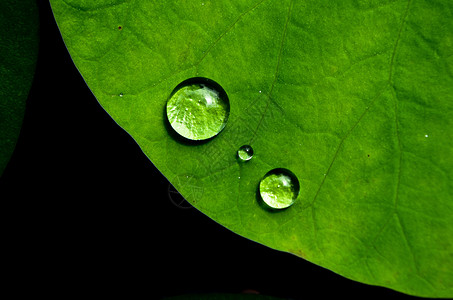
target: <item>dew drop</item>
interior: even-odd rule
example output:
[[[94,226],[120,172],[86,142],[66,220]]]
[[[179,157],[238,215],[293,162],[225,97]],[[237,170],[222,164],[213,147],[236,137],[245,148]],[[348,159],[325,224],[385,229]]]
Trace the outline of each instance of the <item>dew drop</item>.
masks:
[[[123,97],[123,93],[121,93],[120,92],[119,97]]]
[[[428,134],[426,134],[425,136],[427,139],[428,135]]]
[[[294,204],[298,196],[300,188],[299,182],[296,176],[290,171],[286,169],[279,168],[269,171],[261,180],[259,186],[259,192],[262,200],[269,209],[284,209],[289,207]]]
[[[252,147],[248,145],[242,145],[237,152],[237,156],[239,160],[244,162],[249,160],[252,159],[254,152]]]
[[[226,93],[220,85],[211,80],[204,78],[191,78],[179,84],[172,92],[166,106],[166,111],[168,120],[172,128],[180,135],[190,140],[205,140],[213,137],[220,133],[227,124],[230,108],[229,101]],[[188,119],[189,113],[191,117]]]

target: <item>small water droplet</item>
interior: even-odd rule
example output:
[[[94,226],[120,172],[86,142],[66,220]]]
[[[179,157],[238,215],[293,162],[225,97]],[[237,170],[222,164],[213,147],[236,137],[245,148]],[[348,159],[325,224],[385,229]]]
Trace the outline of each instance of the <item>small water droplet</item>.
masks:
[[[299,182],[296,176],[290,170],[278,168],[270,171],[261,179],[259,186],[259,192],[262,200],[270,209],[284,209],[294,204],[298,196],[300,188]]]
[[[259,93],[262,93],[261,89],[260,91],[259,89]]]
[[[121,93],[120,92],[119,97],[123,97],[123,93]]]
[[[191,78],[179,84],[172,92],[166,106],[167,118],[172,128],[180,135],[190,140],[205,140],[213,137],[222,131],[226,124],[228,119],[230,108],[229,101],[226,93],[220,85],[211,80],[204,78]]]
[[[252,159],[254,152],[252,147],[248,145],[242,145],[237,152],[238,159],[245,162],[246,161],[250,161],[248,160]]]
[[[428,134],[426,134],[425,136],[427,139],[428,135]]]

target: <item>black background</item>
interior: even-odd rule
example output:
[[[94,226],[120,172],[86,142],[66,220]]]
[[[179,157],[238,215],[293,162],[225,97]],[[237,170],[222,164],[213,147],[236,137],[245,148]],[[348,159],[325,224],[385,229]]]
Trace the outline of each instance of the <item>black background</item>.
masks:
[[[29,292],[39,295],[137,296],[141,295],[151,299],[193,292],[219,292],[238,293],[249,288],[264,294],[293,299],[303,299],[319,297],[382,297],[413,298],[388,289],[357,283],[289,254],[278,252],[234,234],[193,208],[181,209],[168,198],[168,181],[152,164],[129,135],[118,126],[100,106],[73,64],[62,40],[47,1],[38,1],[40,6],[40,51],[35,77],[28,100],[22,131],[13,156],[1,180],[3,203],[13,204],[4,212],[10,220],[5,228],[11,239],[3,245],[11,254],[6,258],[15,265],[10,275],[11,284],[18,285],[16,293]]]

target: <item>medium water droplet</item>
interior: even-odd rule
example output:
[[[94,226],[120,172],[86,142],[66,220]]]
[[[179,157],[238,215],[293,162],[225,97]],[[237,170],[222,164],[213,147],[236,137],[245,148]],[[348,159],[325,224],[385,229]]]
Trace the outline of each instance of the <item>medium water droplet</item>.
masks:
[[[259,185],[259,192],[262,200],[270,209],[284,209],[294,204],[298,196],[300,188],[299,182],[296,176],[290,171],[286,169],[278,168],[270,171],[264,176]]]
[[[213,81],[205,78],[191,78],[179,84],[173,91],[167,103],[166,109],[168,121],[172,127],[177,133],[186,138],[192,140],[205,140],[213,137],[222,131],[226,124],[228,119],[230,108],[228,97],[222,87]]]
[[[238,158],[242,161],[249,161],[253,156],[254,152],[252,147],[248,145],[242,145],[237,152],[237,154]]]

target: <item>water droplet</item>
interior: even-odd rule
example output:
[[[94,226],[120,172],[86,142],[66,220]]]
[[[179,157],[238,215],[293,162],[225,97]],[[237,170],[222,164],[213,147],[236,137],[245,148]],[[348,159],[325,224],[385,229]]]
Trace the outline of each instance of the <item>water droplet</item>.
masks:
[[[119,97],[123,97],[123,93],[121,93],[120,92]]]
[[[286,169],[278,168],[270,171],[264,176],[259,185],[259,192],[262,200],[270,209],[284,209],[294,204],[298,196],[300,188],[299,182],[296,176],[290,171]]]
[[[428,134],[426,134],[425,136],[427,139],[428,135]]]
[[[230,108],[228,97],[222,87],[213,81],[205,78],[191,78],[179,84],[173,91],[167,103],[166,109],[168,121],[172,127],[177,133],[186,138],[192,140],[205,140],[213,137],[222,131],[226,124],[228,119]],[[188,112],[190,108],[190,115]]]
[[[252,147],[248,145],[242,145],[237,152],[237,154],[238,158],[242,161],[249,161],[253,156],[254,152]]]

